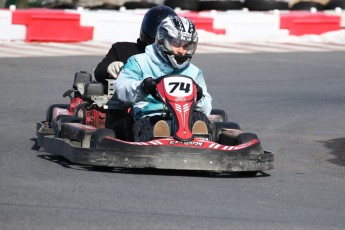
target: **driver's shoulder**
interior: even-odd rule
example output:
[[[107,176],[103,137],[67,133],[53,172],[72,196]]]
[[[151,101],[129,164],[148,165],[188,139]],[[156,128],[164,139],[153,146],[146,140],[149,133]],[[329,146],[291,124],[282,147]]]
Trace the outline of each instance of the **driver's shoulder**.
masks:
[[[112,47],[117,48],[127,48],[136,47],[137,45],[137,43],[131,42],[117,42],[113,44]]]
[[[130,59],[134,60],[139,63],[141,64],[146,63],[150,61],[150,57],[145,53],[139,53],[141,54],[137,54],[130,57]]]
[[[181,74],[189,76],[193,78],[194,78],[200,74],[201,73],[201,69],[194,65],[195,64],[190,63],[188,67],[184,68],[181,72]]]

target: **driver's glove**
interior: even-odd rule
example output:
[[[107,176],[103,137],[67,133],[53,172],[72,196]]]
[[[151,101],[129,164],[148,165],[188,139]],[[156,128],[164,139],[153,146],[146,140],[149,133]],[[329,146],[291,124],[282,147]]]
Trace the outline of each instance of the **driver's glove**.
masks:
[[[108,66],[107,71],[110,77],[115,79],[117,78],[120,71],[124,65],[124,63],[119,61],[115,61],[111,63]]]
[[[197,95],[197,101],[199,101],[203,96],[203,91],[202,87],[201,87],[197,84],[196,83]]]
[[[151,77],[147,77],[149,78],[145,78],[142,82],[141,85],[140,85],[143,91],[147,94],[154,94],[156,89],[156,85],[157,85],[153,78]]]

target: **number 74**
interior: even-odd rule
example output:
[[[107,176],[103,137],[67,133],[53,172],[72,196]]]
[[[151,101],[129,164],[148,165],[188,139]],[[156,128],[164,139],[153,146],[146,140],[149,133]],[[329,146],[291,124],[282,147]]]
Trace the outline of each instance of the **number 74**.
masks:
[[[186,93],[188,93],[190,90],[191,85],[190,83],[178,82],[171,82],[170,81],[169,86],[172,85],[173,85],[173,86],[170,92],[168,93],[173,93],[178,87],[178,90],[183,91]]]

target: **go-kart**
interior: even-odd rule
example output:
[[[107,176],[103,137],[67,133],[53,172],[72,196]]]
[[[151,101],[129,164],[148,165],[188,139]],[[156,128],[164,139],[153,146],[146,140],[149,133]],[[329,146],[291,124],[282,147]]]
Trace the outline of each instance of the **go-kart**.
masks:
[[[45,152],[62,156],[71,162],[84,165],[120,168],[133,168],[138,169],[151,168],[158,169],[191,170],[221,172],[244,172],[250,175],[256,175],[257,172],[273,169],[273,154],[264,150],[256,134],[244,132],[237,123],[227,121],[227,115],[224,110],[213,109],[209,117],[210,125],[208,134],[196,134],[191,131],[192,124],[191,119],[196,103],[196,84],[191,78],[179,75],[168,75],[157,80],[156,92],[153,97],[163,102],[168,112],[164,115],[169,117],[169,123],[171,130],[171,136],[157,138],[144,142],[136,142],[131,139],[131,131],[133,120],[131,114],[131,107],[117,100],[110,100],[114,95],[115,89],[114,84],[116,80],[108,80],[108,86],[92,81],[92,75],[82,71],[75,74],[73,88],[65,92],[63,96],[70,98],[70,104],[53,104],[47,109],[45,121],[37,122],[37,142],[39,147],[43,147]]]

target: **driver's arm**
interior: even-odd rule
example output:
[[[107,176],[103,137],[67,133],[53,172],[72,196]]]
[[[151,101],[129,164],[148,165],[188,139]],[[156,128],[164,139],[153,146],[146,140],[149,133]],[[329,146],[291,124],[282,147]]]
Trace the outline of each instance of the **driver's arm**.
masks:
[[[124,102],[128,103],[132,103],[132,104],[143,100],[147,95],[143,91],[140,85],[143,79],[143,73],[134,55],[133,57],[129,58],[127,62],[121,72],[116,82],[115,83],[115,92],[117,95],[118,99]]]
[[[210,115],[212,108],[212,98],[210,94],[208,93],[206,84],[201,70],[199,72],[196,78],[194,79],[197,84],[203,89],[203,97],[197,102],[196,106],[196,110],[202,112],[208,116]]]

